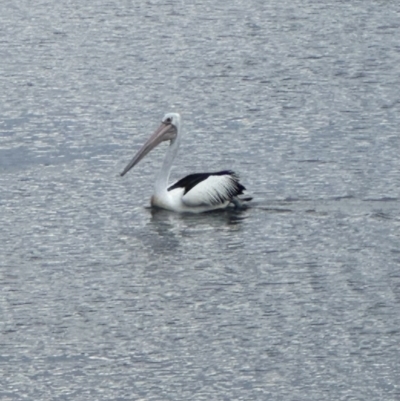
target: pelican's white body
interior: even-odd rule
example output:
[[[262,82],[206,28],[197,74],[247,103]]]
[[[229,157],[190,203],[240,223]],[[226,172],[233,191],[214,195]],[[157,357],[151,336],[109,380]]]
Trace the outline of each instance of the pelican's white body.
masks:
[[[223,176],[210,176],[205,180],[196,185],[195,187],[185,194],[185,188],[181,187],[170,190],[156,191],[155,192],[151,199],[151,205],[172,211],[183,212],[200,213],[213,210],[226,208],[229,205],[230,201],[223,202],[216,205],[210,204],[210,197],[212,197],[212,193],[219,190],[223,191],[226,186],[227,178]]]

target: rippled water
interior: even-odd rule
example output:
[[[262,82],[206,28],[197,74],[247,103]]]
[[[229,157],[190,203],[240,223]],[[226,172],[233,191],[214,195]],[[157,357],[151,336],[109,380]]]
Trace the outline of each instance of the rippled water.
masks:
[[[399,154],[400,6],[395,2],[358,1],[339,2],[236,0],[228,2],[150,1],[35,2],[18,0],[3,5],[0,15],[0,286],[0,399],[5,400],[35,399],[46,400],[398,400],[400,396],[400,281]],[[166,149],[160,146],[123,179],[118,174],[168,110],[183,113],[185,135],[173,175],[176,179],[187,173],[232,168],[255,197],[250,209],[188,216],[148,208],[154,178]]]

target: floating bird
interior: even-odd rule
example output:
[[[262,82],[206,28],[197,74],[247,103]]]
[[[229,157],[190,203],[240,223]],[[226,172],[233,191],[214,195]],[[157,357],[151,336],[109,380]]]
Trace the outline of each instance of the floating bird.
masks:
[[[232,204],[237,208],[243,206],[242,202],[251,200],[253,198],[238,198],[242,195],[245,188],[239,181],[239,177],[231,170],[227,170],[216,172],[191,174],[168,186],[168,181],[173,161],[176,157],[180,142],[181,136],[181,116],[177,113],[167,113],[164,117],[160,126],[152,135],[137,153],[125,168],[121,174],[123,176],[150,152],[154,148],[165,140],[170,142],[162,167],[155,182],[154,193],[151,199],[151,205],[161,208],[178,212],[186,212],[199,213],[219,209],[223,209]]]

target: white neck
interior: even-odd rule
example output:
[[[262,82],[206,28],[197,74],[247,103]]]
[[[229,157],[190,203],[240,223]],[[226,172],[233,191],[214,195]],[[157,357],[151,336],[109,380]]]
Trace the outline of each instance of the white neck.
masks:
[[[180,127],[177,127],[177,137],[172,141],[171,141],[170,145],[167,150],[161,169],[156,179],[154,191],[156,195],[161,195],[167,191],[170,172],[171,170],[172,164],[177,154],[180,142]]]

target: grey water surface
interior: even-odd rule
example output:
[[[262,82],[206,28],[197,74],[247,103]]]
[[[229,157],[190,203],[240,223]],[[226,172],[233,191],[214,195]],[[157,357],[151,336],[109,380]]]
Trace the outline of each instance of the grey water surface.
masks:
[[[229,1],[46,1],[15,0],[1,5],[0,25],[0,400],[400,400],[400,2],[392,1],[233,0]],[[184,139],[170,179],[194,172],[233,169],[255,198],[248,210],[192,215],[181,215],[148,208],[154,180],[166,148],[161,145],[122,179],[119,173],[168,111],[180,111],[183,118]]]

